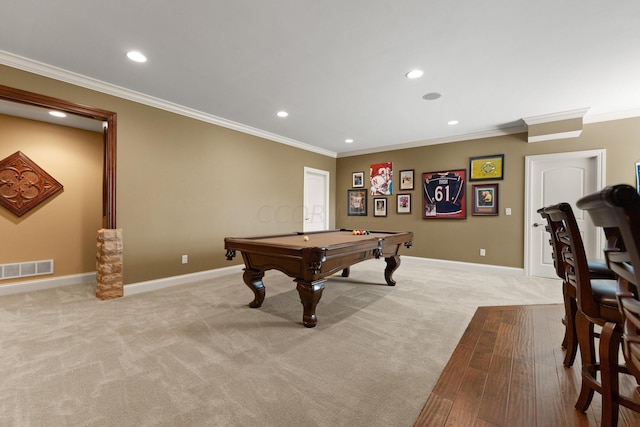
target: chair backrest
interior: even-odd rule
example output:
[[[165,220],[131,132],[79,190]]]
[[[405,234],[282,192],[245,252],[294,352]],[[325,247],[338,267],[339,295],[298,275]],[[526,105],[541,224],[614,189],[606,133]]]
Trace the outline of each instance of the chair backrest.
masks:
[[[595,225],[603,228],[607,239],[607,247],[616,249],[605,249],[605,257],[610,268],[619,277],[629,282],[640,285],[640,196],[633,187],[625,184],[607,187],[601,191],[582,198],[577,202],[577,207],[586,211]]]
[[[551,220],[549,216],[545,211],[544,207],[536,210],[547,223],[545,227],[546,231],[550,234],[549,242],[551,246],[554,265],[557,275],[560,279],[565,280],[565,264],[561,252],[561,246],[557,237],[558,223]]]
[[[629,370],[640,380],[640,302],[638,298],[638,287],[640,287],[640,196],[633,187],[626,185],[619,185],[606,188],[599,192],[587,196],[577,201],[577,206],[587,212],[595,225],[603,228],[607,237],[607,248],[615,249],[605,249],[605,256],[608,266],[618,277],[620,288],[627,291],[618,294],[619,305],[624,321],[624,352]]]
[[[564,202],[542,208],[549,224],[549,231],[555,233],[555,238],[552,237],[552,244],[554,251],[560,254],[557,258],[562,270],[562,278],[576,289],[576,299],[578,308],[588,316],[593,317],[600,317],[600,305],[594,298],[591,288],[591,283],[587,260],[580,232],[571,205]]]

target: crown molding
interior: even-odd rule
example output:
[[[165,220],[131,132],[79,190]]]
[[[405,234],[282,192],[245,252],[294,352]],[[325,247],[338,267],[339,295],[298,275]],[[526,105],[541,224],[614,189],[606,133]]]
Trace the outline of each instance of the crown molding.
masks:
[[[546,134],[537,136],[529,136],[527,142],[532,143],[551,140],[564,139],[576,138],[581,135],[582,129],[578,130],[565,132],[562,132],[550,134]]]
[[[522,119],[526,124],[528,128],[528,137],[527,142],[532,143],[536,142],[563,139],[578,138],[581,134],[585,116],[590,108],[582,108],[560,112],[528,117]],[[554,122],[551,130],[547,125]],[[565,122],[560,124],[556,122]]]
[[[591,108],[585,108],[570,110],[562,112],[546,114],[542,115],[523,118],[524,121],[528,126],[540,124],[557,121],[567,120],[579,118],[583,118],[589,110]]]
[[[589,114],[583,119],[583,123],[587,124],[618,120],[631,118],[640,117],[640,109],[634,109],[628,110],[615,112],[596,114]]]
[[[0,64],[96,91],[170,112],[251,135],[330,157],[337,158],[337,153],[310,145],[302,142],[249,126],[177,104],[95,79],[47,64],[0,50]]]
[[[478,132],[431,139],[402,144],[384,146],[372,149],[337,153],[338,158],[377,153],[412,148],[417,148],[425,146],[441,144],[464,141],[515,134],[528,132],[526,126],[516,126],[505,128]]]
[[[591,115],[586,115],[589,108],[576,109],[563,112],[523,118],[525,125],[516,127],[506,128],[425,140],[396,145],[389,145],[371,149],[337,153],[252,127],[134,91],[53,66],[0,50],[0,64],[100,92],[205,122],[319,154],[334,158],[361,155],[440,144],[492,137],[527,132],[527,126],[537,124],[583,117],[583,123],[595,123],[636,117],[640,117],[640,109]]]

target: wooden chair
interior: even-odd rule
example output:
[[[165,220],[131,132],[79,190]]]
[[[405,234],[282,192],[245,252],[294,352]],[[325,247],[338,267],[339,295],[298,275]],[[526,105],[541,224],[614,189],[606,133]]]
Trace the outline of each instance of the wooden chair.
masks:
[[[607,379],[620,371],[624,372],[625,368],[618,365],[618,350],[621,342],[622,316],[618,308],[617,295],[617,284],[616,280],[591,279],[586,256],[580,232],[571,206],[567,202],[543,208],[548,216],[559,242],[559,252],[564,263],[564,272],[565,282],[576,289],[576,303],[578,310],[575,321],[582,366],[582,380],[580,393],[575,408],[583,412],[588,408],[596,391],[604,395],[608,393],[598,379],[598,374]],[[596,335],[594,331],[595,324],[601,327],[599,346],[599,359],[596,358]],[[614,417],[609,413],[612,407],[606,408],[603,402],[603,419]]]
[[[576,292],[575,286],[565,280],[565,273],[566,267],[561,252],[561,245],[557,235],[558,229],[561,223],[550,220],[549,215],[545,213],[544,208],[539,208],[538,212],[547,223],[546,228],[550,235],[549,241],[551,245],[554,264],[557,276],[563,281],[562,288],[564,301],[565,315],[561,322],[565,325],[565,334],[562,342],[562,346],[565,350],[565,357],[563,361],[564,366],[571,367],[574,363],[578,348],[578,342],[575,321],[577,313]],[[588,260],[587,263],[590,279],[604,279],[615,280],[615,275],[608,267],[605,261],[597,260]],[[616,290],[615,283],[611,282],[605,285],[605,282],[600,282],[599,285],[610,287],[610,291],[612,296]]]
[[[618,185],[606,188],[600,192],[584,197],[577,202],[577,206],[587,212],[595,225],[603,228],[607,239],[607,248],[605,252],[608,267],[617,275],[620,291],[618,295],[618,304],[622,319],[623,351],[628,371],[640,382],[640,302],[638,298],[638,287],[640,283],[640,196],[633,187],[626,185]],[[640,404],[628,397],[619,394],[617,371],[613,370],[602,370],[602,426],[617,426],[619,404],[640,413]]]

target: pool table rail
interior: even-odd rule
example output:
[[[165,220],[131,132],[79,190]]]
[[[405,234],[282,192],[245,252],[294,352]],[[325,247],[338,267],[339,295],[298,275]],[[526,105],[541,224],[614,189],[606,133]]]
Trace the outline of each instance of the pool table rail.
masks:
[[[254,292],[254,299],[249,305],[254,308],[260,307],[264,300],[265,290],[262,280],[265,271],[275,269],[294,279],[304,308],[303,320],[304,326],[311,327],[316,325],[315,307],[321,296],[326,278],[342,270],[342,277],[349,277],[350,266],[369,259],[385,257],[386,265],[384,275],[386,283],[391,287],[396,284],[391,275],[400,265],[399,249],[401,245],[411,248],[413,240],[413,232],[372,232],[368,235],[352,236],[350,230],[338,230],[245,238],[225,238],[226,259],[231,260],[236,256],[237,251],[241,251],[245,267],[242,281]],[[303,239],[304,234],[310,240]]]

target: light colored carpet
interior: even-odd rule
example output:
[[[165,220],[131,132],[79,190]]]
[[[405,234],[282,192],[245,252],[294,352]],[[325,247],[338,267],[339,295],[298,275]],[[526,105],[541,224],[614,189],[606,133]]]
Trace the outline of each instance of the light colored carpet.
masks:
[[[242,282],[241,274],[105,301],[95,299],[91,285],[77,286],[0,297],[0,426],[412,426],[439,376],[478,306],[562,303],[559,280],[518,277],[432,267],[406,256],[393,276],[398,285],[389,288],[383,280],[384,260],[372,260],[352,266],[350,278],[330,277],[317,309],[318,325],[312,329],[302,327],[302,309],[293,280],[273,270],[265,274],[266,300],[260,309],[247,308],[253,294]]]

